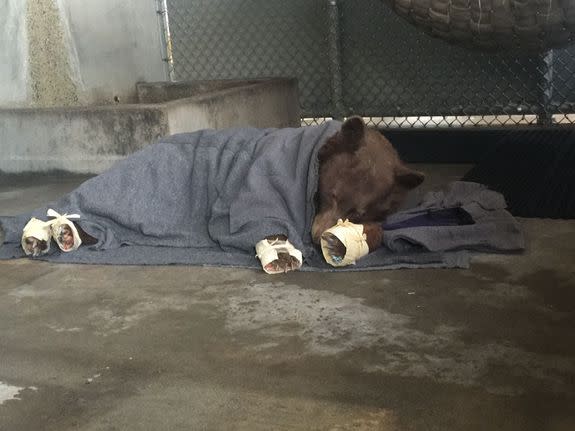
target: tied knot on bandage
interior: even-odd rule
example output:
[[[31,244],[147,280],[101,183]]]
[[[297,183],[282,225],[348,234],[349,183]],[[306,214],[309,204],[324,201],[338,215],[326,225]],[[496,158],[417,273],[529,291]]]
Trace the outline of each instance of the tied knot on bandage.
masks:
[[[363,231],[363,225],[352,223],[348,220],[339,219],[336,225],[324,232],[321,239],[321,248],[326,262],[335,267],[348,266],[356,263],[357,260],[369,253],[369,248],[366,235]],[[325,234],[331,234],[339,240],[345,248],[346,252],[343,257],[332,255],[330,247],[325,237]]]
[[[259,259],[265,272],[271,274],[283,273],[284,271],[280,269],[276,270],[272,269],[267,265],[279,259],[278,258],[278,253],[285,253],[296,259],[299,264],[298,268],[301,267],[303,260],[302,252],[297,249],[287,240],[282,240],[278,239],[271,241],[264,239],[256,244],[256,255]]]
[[[80,236],[76,227],[71,220],[81,219],[79,214],[66,214],[68,213],[60,214],[52,209],[48,209],[47,216],[53,218],[47,223],[50,223],[50,228],[52,236],[62,251],[67,252],[73,251],[79,248],[82,243]],[[72,235],[73,243],[72,243],[64,237],[67,235]],[[69,230],[68,232],[64,231],[66,226]]]
[[[52,218],[52,219],[45,223],[49,223],[52,224],[60,220],[64,220],[64,221],[68,222],[71,220],[76,220],[81,218],[82,217],[78,214],[71,214],[63,213],[65,214],[60,214],[56,211],[52,209],[48,209],[47,212],[47,216]]]

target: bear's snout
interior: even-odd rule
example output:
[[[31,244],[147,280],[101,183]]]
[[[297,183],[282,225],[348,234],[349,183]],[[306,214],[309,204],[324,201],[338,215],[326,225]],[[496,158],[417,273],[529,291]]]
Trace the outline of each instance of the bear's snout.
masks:
[[[323,212],[316,215],[313,222],[312,227],[312,239],[314,243],[319,244],[321,239],[321,235],[328,229],[335,225],[338,219],[337,215],[333,214],[330,212]]]

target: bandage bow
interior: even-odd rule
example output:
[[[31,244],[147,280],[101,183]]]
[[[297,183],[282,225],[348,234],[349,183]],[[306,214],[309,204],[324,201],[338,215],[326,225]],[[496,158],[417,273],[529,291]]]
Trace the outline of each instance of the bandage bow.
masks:
[[[80,236],[76,227],[71,220],[81,219],[79,214],[66,214],[68,213],[60,214],[52,209],[48,209],[47,214],[48,217],[54,217],[54,219],[49,221],[53,238],[61,250],[65,252],[73,251],[79,248],[82,243]],[[74,241],[73,246],[68,248],[61,242],[60,235],[60,230],[62,225],[67,225],[70,229],[72,233]]]
[[[66,214],[68,213],[60,214],[52,209],[48,209],[47,211],[47,215],[48,217],[52,217],[56,218],[54,220],[50,220],[48,223],[52,224],[58,220],[59,219],[65,219],[69,221],[70,220],[75,219],[79,219],[82,217],[78,214]]]

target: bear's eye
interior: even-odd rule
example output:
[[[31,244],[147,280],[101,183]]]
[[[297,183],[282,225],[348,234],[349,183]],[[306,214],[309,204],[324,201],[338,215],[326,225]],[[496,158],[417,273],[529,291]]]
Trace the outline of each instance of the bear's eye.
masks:
[[[337,195],[335,191],[336,190],[330,190],[328,193],[328,198],[333,201],[337,201]]]

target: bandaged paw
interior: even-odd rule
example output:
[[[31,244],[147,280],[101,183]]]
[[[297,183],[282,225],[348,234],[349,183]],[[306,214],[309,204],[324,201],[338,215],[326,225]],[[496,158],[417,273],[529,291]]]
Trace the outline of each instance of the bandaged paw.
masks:
[[[46,222],[33,217],[25,226],[23,229],[23,233],[21,241],[21,245],[26,255],[31,255],[36,256],[47,253],[50,249],[51,237],[51,221]]]
[[[348,266],[356,263],[357,260],[369,253],[369,247],[366,240],[366,236],[363,231],[363,225],[351,223],[347,220],[343,221],[339,218],[337,224],[323,233],[321,239],[321,248],[326,262],[335,267]],[[328,241],[330,234],[336,237],[345,248],[345,256],[335,255],[332,252],[332,248]]]
[[[269,274],[273,274],[284,273],[290,270],[295,270],[300,268],[303,261],[303,254],[298,250],[287,240],[271,240],[264,239],[256,244],[256,255],[259,259],[265,272]],[[280,258],[280,254],[288,257],[289,263]]]
[[[47,215],[54,218],[47,223],[50,223],[51,234],[60,249],[65,252],[73,251],[79,248],[82,243],[80,236],[77,229],[71,219],[79,219],[81,215],[75,214],[65,214],[61,215],[52,209],[48,209]]]

